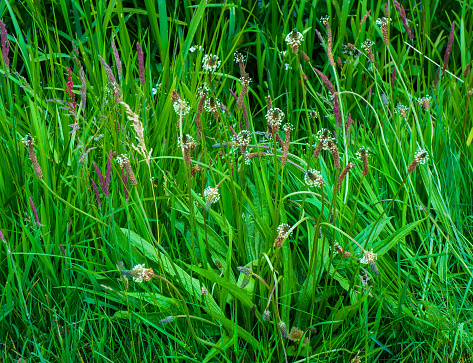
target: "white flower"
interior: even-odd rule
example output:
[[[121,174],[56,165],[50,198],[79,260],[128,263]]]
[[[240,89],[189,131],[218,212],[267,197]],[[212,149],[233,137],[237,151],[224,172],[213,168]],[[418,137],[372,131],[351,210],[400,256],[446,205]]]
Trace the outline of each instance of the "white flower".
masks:
[[[357,158],[358,159],[362,159],[362,155],[364,155],[365,154],[368,158],[369,154],[368,153],[369,149],[370,148],[361,147],[355,154]]]
[[[294,29],[286,36],[285,40],[294,50],[294,47],[298,47],[301,43],[303,40],[303,35],[295,29]]]
[[[267,120],[269,125],[274,129],[277,129],[281,124],[282,120],[283,120],[285,115],[284,114],[279,108],[273,108],[267,112],[266,116],[265,116]]]
[[[206,201],[206,208],[207,212],[210,210],[211,204],[215,203],[220,199],[220,195],[218,189],[219,188],[215,188],[207,187],[204,191],[204,197]]]
[[[420,148],[419,148],[415,156],[415,160],[420,164],[424,164],[426,163],[428,158],[428,154],[427,151]]]
[[[121,154],[121,155],[116,157],[116,160],[121,166],[127,162],[128,162],[128,158],[126,154]]]
[[[156,95],[157,92],[159,87],[163,84],[159,83],[157,83],[153,89],[152,87],[152,94],[153,96]]]
[[[309,169],[306,174],[304,178],[306,185],[311,186],[318,186],[320,187],[324,185],[324,181],[322,177],[320,172],[314,169]]]
[[[147,269],[146,269],[144,264],[138,264],[131,270],[131,274],[130,274],[133,278],[134,282],[136,282],[149,281],[152,277],[154,273],[152,269],[151,268]]]
[[[179,116],[182,112],[182,115],[186,115],[189,111],[190,110],[188,101],[186,101],[182,99],[178,99],[174,102],[173,106],[175,111]]]
[[[191,46],[189,49],[190,52],[192,53],[196,51],[197,50],[205,51],[204,50],[204,48],[203,47],[199,45],[200,46],[194,45],[196,46]]]
[[[285,68],[286,71],[290,69],[292,69],[292,67],[287,63],[284,64]]]
[[[358,261],[362,264],[367,264],[371,265],[376,259],[377,261],[377,254],[373,253],[373,249],[370,251],[365,251],[362,258]]]
[[[292,231],[290,231],[290,226],[287,224],[280,224],[277,229],[278,233],[278,235],[284,238],[285,239],[289,237],[292,233]]]
[[[281,54],[284,56],[286,55],[287,51],[285,50],[280,52],[282,53]]]
[[[207,71],[212,72],[216,71],[221,64],[221,60],[220,62],[218,55],[206,54],[203,59],[202,61],[202,65],[203,69]]]

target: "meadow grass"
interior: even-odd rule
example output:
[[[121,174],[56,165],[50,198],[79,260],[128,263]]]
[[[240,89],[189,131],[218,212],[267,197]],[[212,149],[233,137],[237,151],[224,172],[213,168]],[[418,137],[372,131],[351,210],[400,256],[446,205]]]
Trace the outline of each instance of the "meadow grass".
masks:
[[[0,355],[5,362],[145,362],[166,361],[213,362],[470,362],[473,351],[472,307],[473,143],[471,62],[473,2],[383,3],[363,1],[163,1],[23,1],[0,2],[1,75],[0,80],[0,238],[3,242],[0,251]]]

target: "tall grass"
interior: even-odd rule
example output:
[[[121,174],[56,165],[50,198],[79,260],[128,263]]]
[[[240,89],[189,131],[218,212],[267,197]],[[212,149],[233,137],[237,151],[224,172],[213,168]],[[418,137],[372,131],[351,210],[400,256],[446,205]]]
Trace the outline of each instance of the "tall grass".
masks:
[[[354,361],[468,361],[472,359],[472,169],[471,74],[464,71],[471,64],[472,2],[402,3],[414,38],[410,39],[394,3],[385,8],[381,3],[300,1],[192,2],[140,1],[84,2],[24,0],[0,2],[0,17],[4,22],[10,50],[0,69],[0,196],[1,264],[0,325],[1,356],[7,361],[53,362],[62,361],[142,362],[147,361]],[[284,39],[294,30],[304,36],[297,53]],[[237,51],[246,57],[245,71],[252,81],[248,84],[234,58]],[[391,17],[386,40],[376,19]],[[445,60],[451,25],[455,23],[448,65]],[[205,82],[206,106],[195,124]],[[221,62],[210,72],[207,55],[214,55]],[[321,138],[325,149],[313,157]],[[333,35],[328,46],[327,23]],[[336,65],[329,65],[330,48]]]

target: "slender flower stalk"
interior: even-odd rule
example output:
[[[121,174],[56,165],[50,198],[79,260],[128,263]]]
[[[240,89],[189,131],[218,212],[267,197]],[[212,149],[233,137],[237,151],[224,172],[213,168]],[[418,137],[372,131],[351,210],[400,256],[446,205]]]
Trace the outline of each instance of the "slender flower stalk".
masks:
[[[94,191],[97,203],[99,209],[101,209],[101,199],[99,191],[97,186],[94,180],[91,178],[92,187]]]
[[[414,39],[414,36],[412,32],[410,27],[409,27],[406,15],[406,13],[403,7],[398,1],[394,0],[394,4],[396,9],[399,13],[401,18],[401,21],[406,32],[409,38]]]
[[[334,167],[335,169],[340,170],[340,162],[339,151],[337,146],[331,138],[327,139],[324,146],[329,150],[333,157]]]
[[[408,167],[407,171],[408,173],[412,173],[416,168],[419,164],[424,164],[426,163],[428,158],[428,152],[422,149],[419,149],[415,155],[414,159]]]
[[[317,134],[317,138],[319,141],[314,151],[314,153],[313,155],[316,160],[319,156],[324,146],[326,140],[327,140],[329,133],[330,132],[326,129],[320,129]]]
[[[303,51],[301,51],[301,53],[303,57],[303,58],[306,62],[310,63],[310,57]]]
[[[182,139],[178,141],[178,147],[184,148],[183,149],[184,153],[184,157],[185,163],[190,166],[192,162],[191,153],[196,147],[196,143],[193,137],[184,133],[182,135]]]
[[[136,46],[137,48],[137,53],[139,65],[139,76],[140,82],[144,87],[145,83],[145,70],[144,57],[144,53],[139,43],[138,42]]]
[[[314,67],[313,68],[313,69],[317,74],[330,92],[334,96],[336,95],[336,91],[334,86],[333,85],[325,75],[320,71]]]
[[[240,53],[238,52],[235,53],[235,59],[234,57],[235,62],[239,65],[241,77],[244,77],[246,74],[245,65],[246,57]]]
[[[129,196],[128,187],[128,182],[125,171],[123,167],[121,167],[121,172],[122,180],[124,184],[124,194],[126,202],[128,203]]]
[[[249,88],[249,84],[251,81],[251,79],[248,74],[245,74],[245,76],[241,77],[240,80],[242,84],[242,89],[239,95],[237,102],[237,109],[239,110],[243,107],[244,103],[244,97],[246,93],[247,93]]]
[[[123,72],[121,59],[115,44],[115,38],[113,35],[111,44],[114,57],[117,70],[118,78],[120,82],[122,79],[122,74]]]
[[[28,134],[24,140],[23,138],[23,142],[28,148],[28,150],[29,158],[33,166],[36,176],[40,179],[42,179],[43,175],[42,170],[38,162],[34,148],[34,139]]]
[[[328,16],[321,18],[321,22],[325,25],[327,33],[327,43],[326,50],[329,62],[329,64],[333,67],[335,67],[335,63],[333,53],[333,44],[332,33],[330,25]]]
[[[293,126],[290,124],[285,124],[283,127],[283,129],[285,133],[285,138],[283,146],[283,151],[282,158],[281,162],[282,166],[285,166],[287,161],[289,147],[291,130],[293,129]]]
[[[441,75],[442,77],[445,71],[451,54],[453,45],[454,36],[455,22],[452,22],[451,30],[450,32],[446,50],[443,61],[443,64],[441,72]]]
[[[0,42],[2,53],[2,57],[3,61],[8,73],[10,70],[9,49],[9,44],[7,36],[6,26],[2,20],[0,20]]]
[[[126,174],[127,174],[130,180],[130,185],[135,186],[137,185],[137,181],[136,177],[131,168],[127,155],[122,154],[122,155],[117,157],[117,161],[121,167],[122,167],[126,170]]]
[[[35,206],[31,197],[29,198],[30,204],[30,206],[32,210],[35,220],[35,221],[38,226],[42,226],[39,219],[36,207]]]
[[[359,149],[356,154],[357,158],[361,159],[363,164],[362,174],[363,176],[367,176],[369,172],[368,153],[368,149],[363,147]]]
[[[344,128],[343,127],[343,122],[341,114],[341,111],[338,99],[338,95],[337,94],[334,98],[333,102],[335,121],[336,119],[336,126],[340,129]]]
[[[354,167],[355,166],[353,163],[349,163],[343,170],[340,174],[338,178],[336,188],[334,185],[334,192],[338,192],[340,189],[342,185],[344,179],[348,173],[350,169]]]
[[[81,106],[82,110],[85,110],[86,106],[87,99],[86,98],[87,88],[85,76],[85,72],[82,66],[80,69],[81,89],[80,93],[81,99]]]

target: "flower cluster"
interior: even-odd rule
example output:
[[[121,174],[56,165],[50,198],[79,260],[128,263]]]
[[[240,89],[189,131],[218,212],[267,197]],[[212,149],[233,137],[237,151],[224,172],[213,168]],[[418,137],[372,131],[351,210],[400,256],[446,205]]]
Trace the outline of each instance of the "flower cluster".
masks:
[[[280,224],[277,229],[278,233],[278,235],[284,238],[285,239],[289,237],[292,233],[292,231],[290,231],[290,227],[289,225],[284,223],[285,224]]]
[[[356,58],[360,56],[362,54],[360,50],[354,45],[350,43],[346,44],[348,45],[342,45],[342,53],[347,55],[350,57]]]
[[[408,107],[403,105],[399,102],[396,107],[394,111],[395,111],[395,113],[399,114],[402,118],[406,119],[407,117]]]
[[[429,110],[430,106],[431,95],[427,95],[423,97],[417,99],[418,104],[421,104],[423,107],[425,111]]]
[[[196,142],[194,138],[191,136],[187,134],[183,134],[182,137],[182,141],[180,138],[177,140],[177,144],[179,148],[187,148],[191,150],[194,150],[196,146]]]
[[[126,154],[122,154],[116,157],[116,161],[118,162],[120,166],[122,166],[126,163],[130,161],[129,160]]]
[[[210,54],[206,54],[203,59],[202,62],[202,66],[205,71],[212,72],[216,71],[220,66],[221,65],[221,61],[220,61],[218,56]]]
[[[204,48],[200,45],[193,45],[195,46],[191,46],[189,49],[190,52],[192,53],[196,51],[197,50],[204,51]]]
[[[426,150],[419,148],[415,156],[415,161],[420,164],[424,164],[426,163],[428,158],[428,154]]]
[[[131,270],[124,270],[120,271],[123,275],[127,276],[132,277],[134,282],[137,282],[150,281],[154,274],[154,272],[152,268],[146,269],[144,264],[138,264]]]
[[[303,35],[295,29],[294,29],[286,36],[285,40],[292,49],[294,53],[298,53],[300,44],[302,43],[303,39]]]
[[[217,202],[220,198],[220,194],[218,190],[218,188],[214,188],[208,187],[204,190],[204,196],[206,203],[206,207],[207,213],[210,209],[212,203],[213,204]]]
[[[179,98],[173,103],[173,107],[177,115],[185,115],[190,111],[189,102]]]
[[[314,169],[309,169],[306,174],[304,178],[305,184],[309,186],[309,187],[316,186],[321,187],[324,185],[324,181],[322,177],[320,172]]]
[[[278,130],[285,115],[284,114],[279,108],[273,108],[267,112],[266,116],[265,116],[268,122],[274,133]]]

